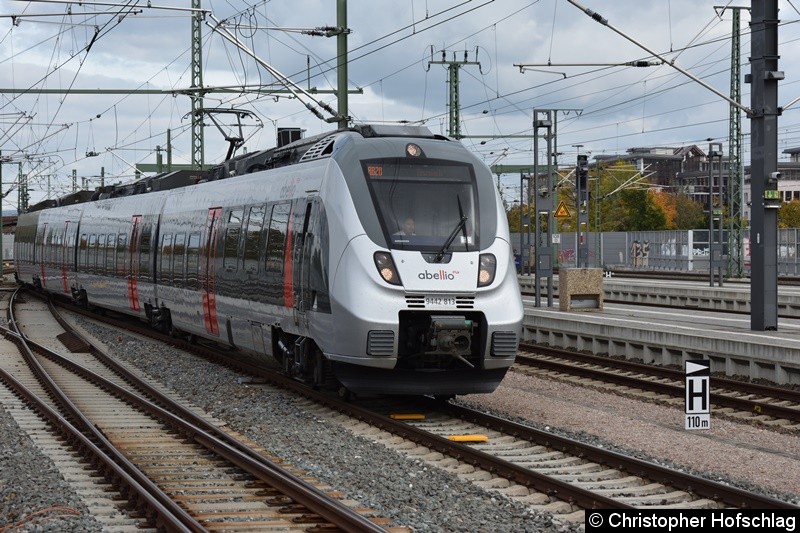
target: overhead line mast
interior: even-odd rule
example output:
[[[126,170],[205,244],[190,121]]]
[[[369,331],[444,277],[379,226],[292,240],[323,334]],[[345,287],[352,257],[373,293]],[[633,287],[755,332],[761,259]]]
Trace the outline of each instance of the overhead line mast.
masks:
[[[779,24],[777,0],[751,0],[751,71],[744,80],[752,84],[750,109],[667,60],[667,64],[743,111],[749,116],[751,127],[751,195],[752,199],[750,240],[751,260],[751,329],[755,331],[777,330],[777,211],[781,204],[778,186],[780,174],[777,170],[777,145],[778,117],[784,109],[800,101],[800,96],[781,108],[778,104],[778,82],[784,78],[784,73],[778,69],[778,28]],[[659,59],[664,58],[610,25],[606,19],[573,0],[567,0],[594,20],[610,29]]]
[[[453,60],[446,60],[446,50],[441,50],[442,60],[432,60],[433,52],[431,52],[431,59],[428,63],[428,66],[435,64],[447,65],[448,71],[448,81],[449,101],[448,105],[449,113],[449,118],[448,135],[456,139],[462,139],[460,127],[460,109],[459,86],[459,72],[461,67],[465,65],[476,65],[480,68],[480,62],[468,60],[468,53],[465,49],[463,60],[456,59],[455,52],[453,52]]]
[[[189,88],[168,90],[136,89],[34,89],[0,88],[0,93],[69,94],[181,94],[189,96],[191,101],[191,162],[187,168],[202,169],[204,165],[204,115],[208,113],[203,104],[203,98],[206,93],[219,92],[242,93],[247,87],[204,87],[202,72],[202,22],[207,14],[220,26],[222,22],[213,17],[210,10],[201,8],[201,0],[191,0],[191,8],[154,5],[148,2],[147,8],[187,12],[191,13],[191,82]],[[302,95],[330,114],[333,118],[326,118],[310,103],[304,102],[307,108],[319,118],[328,122],[337,122],[340,128],[347,127],[350,119],[348,115],[347,59],[347,35],[351,32],[347,25],[347,0],[337,0],[337,27],[325,27],[323,33],[316,30],[302,32],[312,35],[337,36],[337,80],[338,86],[335,90],[303,89],[258,58],[226,29],[211,28],[250,55],[262,66],[272,73],[285,89],[272,89],[265,91],[263,86],[252,88],[250,92],[291,93],[303,103]],[[325,103],[313,98],[309,93],[332,93],[338,94],[338,113]],[[99,6],[130,7],[128,3],[108,2],[100,0],[81,4]],[[34,2],[62,4],[73,4],[72,0],[28,0]],[[17,24],[23,17],[64,15],[54,14],[17,15],[10,16]],[[97,15],[97,12],[73,13],[73,15]],[[97,37],[97,32],[87,47],[87,52]],[[129,13],[142,13],[141,9]],[[364,93],[360,88],[355,93]]]
[[[729,116],[729,147],[727,191],[728,213],[728,276],[742,277],[744,264],[743,249],[743,181],[741,111],[738,107],[731,105]],[[750,8],[737,6],[714,6],[720,17],[727,8],[732,11],[731,71],[730,80],[730,97],[737,102],[741,102],[741,70],[740,25],[741,11]]]
[[[203,13],[201,9],[201,0],[192,0],[192,8],[196,10],[191,17],[191,88],[191,109],[192,131],[191,141],[192,149],[192,169],[203,169],[204,159],[203,104],[202,54],[202,23]]]

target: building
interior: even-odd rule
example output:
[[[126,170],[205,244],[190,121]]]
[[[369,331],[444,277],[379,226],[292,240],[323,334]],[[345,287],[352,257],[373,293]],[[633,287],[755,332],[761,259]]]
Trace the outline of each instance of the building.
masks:
[[[709,158],[706,152],[696,145],[675,148],[664,147],[642,148],[630,148],[625,155],[604,155],[595,157],[595,161],[604,165],[612,165],[617,162],[632,165],[643,174],[654,188],[664,189],[672,193],[683,193],[705,206],[708,204],[709,176],[713,181],[715,193],[723,192],[725,206],[729,203],[727,197],[729,173],[727,156]],[[789,154],[789,161],[779,161],[776,166],[781,175],[777,185],[784,202],[800,199],[800,147],[783,150],[783,154]],[[751,211],[750,176],[750,167],[744,167],[742,214],[744,220],[749,220]]]
[[[793,200],[800,200],[800,147],[783,150],[783,153],[789,155],[789,162],[784,162],[778,161],[777,165],[777,169],[780,173],[780,177],[778,181],[778,186],[783,202],[789,202]],[[751,179],[749,167],[746,167],[745,172],[743,215],[746,220],[750,219],[752,197],[750,191],[750,185]]]
[[[709,162],[706,152],[696,145],[676,147],[630,148],[625,155],[603,155],[595,157],[596,161],[604,165],[612,165],[618,163],[633,165],[642,175],[646,177],[652,187],[676,194],[683,193],[704,204],[707,203],[708,194]],[[727,186],[727,158],[723,163],[723,186]],[[714,161],[715,171],[713,175],[717,176],[716,167],[718,163]]]

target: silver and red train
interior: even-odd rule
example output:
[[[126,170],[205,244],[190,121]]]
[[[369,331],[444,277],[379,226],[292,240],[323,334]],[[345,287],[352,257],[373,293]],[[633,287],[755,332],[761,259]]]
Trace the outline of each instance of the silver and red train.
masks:
[[[489,169],[460,143],[432,133],[422,126],[364,126],[345,129],[234,158],[209,171],[181,171],[42,203],[19,217],[14,244],[17,281],[74,299],[84,305],[134,315],[168,332],[216,340],[248,358],[275,358],[286,372],[320,386],[333,380],[353,393],[367,393],[447,396],[494,391],[515,359],[521,332],[523,312],[505,214]]]

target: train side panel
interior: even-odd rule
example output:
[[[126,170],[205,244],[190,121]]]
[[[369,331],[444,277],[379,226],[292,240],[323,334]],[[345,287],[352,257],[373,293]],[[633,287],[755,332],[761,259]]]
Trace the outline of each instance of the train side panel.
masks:
[[[311,164],[302,169],[291,167],[267,175],[258,173],[231,180],[201,184],[185,194],[176,191],[170,194],[164,208],[157,247],[157,314],[168,313],[172,327],[180,331],[217,340],[240,349],[263,355],[271,353],[271,330],[275,326],[296,335],[308,335],[308,321],[303,312],[315,303],[303,301],[303,286],[310,278],[308,265],[302,265],[305,245],[303,231],[319,214],[321,203],[315,198],[325,171],[324,164]]]
[[[36,260],[36,250],[35,245],[37,232],[37,228],[41,211],[23,214],[18,217],[17,226],[15,232],[14,254],[15,266],[15,274],[17,281],[29,284],[33,284],[34,280],[34,276],[39,275]]]
[[[73,297],[89,305],[110,309],[146,319],[145,303],[153,301],[155,293],[152,277],[152,254],[150,244],[153,234],[157,229],[158,213],[163,200],[163,193],[154,193],[150,195],[119,199],[109,199],[86,203],[78,234],[78,247],[76,256],[77,274]]]
[[[17,275],[20,280],[54,293],[69,295],[76,279],[75,257],[77,234],[83,206],[67,206],[23,215],[18,225],[19,245],[15,247],[15,253],[22,254],[17,263]]]

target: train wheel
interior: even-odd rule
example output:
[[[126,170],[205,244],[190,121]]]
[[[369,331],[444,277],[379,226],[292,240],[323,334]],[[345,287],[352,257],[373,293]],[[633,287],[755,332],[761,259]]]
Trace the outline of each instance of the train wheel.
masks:
[[[355,400],[355,394],[344,386],[342,384],[338,390],[338,394],[341,399],[348,402]]]
[[[325,367],[324,360],[319,352],[320,351],[315,351],[313,357],[312,382],[315,389],[319,390],[324,383],[325,379]]]
[[[294,361],[293,359],[285,355],[282,359],[282,371],[284,375],[291,377],[293,375],[293,371]]]

